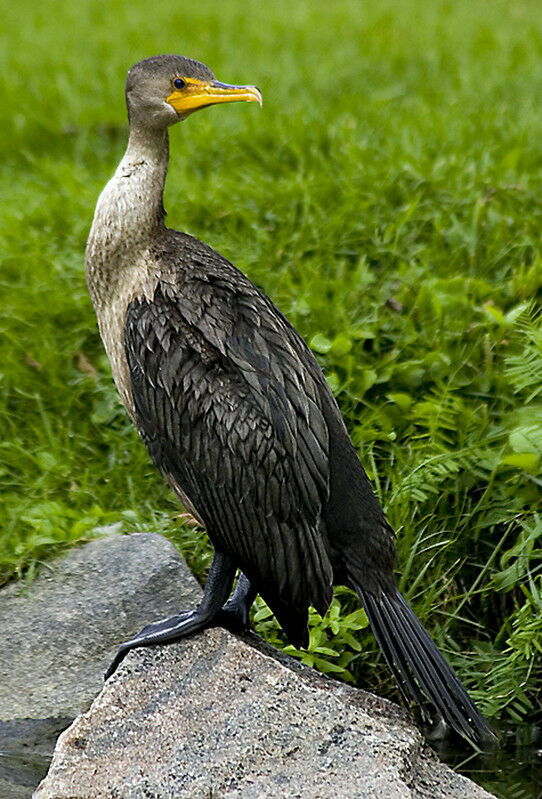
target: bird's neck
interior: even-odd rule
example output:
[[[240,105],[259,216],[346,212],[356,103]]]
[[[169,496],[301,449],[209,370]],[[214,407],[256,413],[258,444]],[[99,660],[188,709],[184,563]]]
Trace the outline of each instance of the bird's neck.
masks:
[[[104,189],[98,201],[87,245],[85,261],[88,286],[96,308],[107,305],[122,289],[149,280],[153,267],[152,252],[164,228],[163,193],[168,161],[168,134],[166,129],[154,133],[137,129],[131,129],[127,150],[114,175]]]
[[[164,227],[163,191],[167,171],[169,150],[167,130],[153,131],[131,128],[127,149],[114,175],[104,189],[97,203],[89,244],[96,239],[95,244],[109,249],[111,256],[118,248],[131,250],[152,240],[158,230]]]
[[[101,334],[112,368],[115,381],[128,411],[133,414],[129,375],[123,343],[123,325],[127,304],[136,296],[153,297],[160,271],[156,255],[156,245],[164,229],[163,193],[168,161],[168,131],[153,136],[132,128],[126,152],[112,178],[104,189],[98,201],[86,249],[85,264],[87,283],[97,315]]]
[[[169,143],[167,130],[151,131],[145,129],[131,128],[127,149],[116,171],[113,181],[115,185],[116,193],[122,204],[122,221],[125,226],[130,226],[133,235],[154,234],[156,227],[162,227],[165,213],[163,207],[163,194],[169,158]]]

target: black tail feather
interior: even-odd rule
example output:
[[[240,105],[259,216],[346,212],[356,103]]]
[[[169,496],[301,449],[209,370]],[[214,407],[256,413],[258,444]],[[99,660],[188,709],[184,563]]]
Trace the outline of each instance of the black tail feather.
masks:
[[[409,670],[405,665],[402,657],[396,646],[396,643],[383,622],[379,614],[373,613],[370,607],[364,603],[367,615],[371,624],[372,629],[376,639],[394,676],[405,704],[409,704],[409,691],[421,707],[427,702],[413,678]]]
[[[416,676],[423,675],[425,679],[423,686],[433,705],[439,708],[440,704],[449,712],[449,723],[459,732],[470,738],[471,732],[468,720],[477,710],[452,671],[418,622],[419,627],[415,626],[408,614],[404,614],[404,619],[397,611],[397,607],[392,602],[390,606],[384,605],[383,609],[388,618],[391,627],[402,627],[406,634],[411,634],[413,643],[412,652],[412,662],[404,664],[406,668],[411,667]]]
[[[487,721],[481,714],[436,646],[409,606],[398,591],[393,595],[382,593],[375,595],[354,584],[354,587],[361,600],[378,643],[397,682],[403,698],[407,700],[407,689],[423,710],[428,701],[455,731],[473,741],[491,740],[494,735]]]

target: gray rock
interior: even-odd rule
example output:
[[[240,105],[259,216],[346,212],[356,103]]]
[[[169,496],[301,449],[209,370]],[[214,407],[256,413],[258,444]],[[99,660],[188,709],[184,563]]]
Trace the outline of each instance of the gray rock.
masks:
[[[26,787],[0,778],[0,796],[3,799],[26,799],[31,795]]]
[[[437,760],[403,710],[385,700],[325,678],[283,657],[270,657],[265,646],[253,647],[254,635],[242,639],[216,628],[168,646],[132,651],[88,711],[60,736],[48,776],[35,794],[36,799],[180,799],[185,796],[194,799],[261,799],[281,797],[309,799],[430,799],[481,799],[490,795]]]
[[[348,799],[352,797],[432,799],[436,797],[485,797],[490,796],[437,761],[403,711],[390,703],[323,677],[267,647],[253,635],[238,638],[218,628],[169,646],[132,651],[92,705],[59,739],[51,769],[35,796],[77,799],[156,797],[219,797],[226,799],[288,797]],[[176,550],[159,535],[133,535],[100,539],[70,553],[43,571],[27,591],[14,584],[0,592],[0,797],[14,799],[28,797],[45,770],[57,735],[76,714],[86,710],[103,686],[102,674],[118,644],[149,621],[195,605],[202,592]]]
[[[70,724],[77,714],[87,709],[103,686],[103,673],[120,642],[131,635],[150,619],[170,615],[182,607],[192,607],[202,592],[180,555],[166,539],[153,533],[128,536],[115,536],[91,542],[46,566],[27,590],[15,583],[0,591],[0,784],[0,797],[28,796],[46,772],[58,734]]]
[[[86,708],[102,687],[104,672],[118,644],[150,619],[176,612],[181,606],[191,607],[199,598],[200,588],[175,548],[163,537],[152,534],[138,534],[129,536],[116,536],[91,542],[84,547],[72,550],[65,558],[53,561],[22,594],[19,584],[12,585],[0,592],[0,618],[6,621],[0,631],[0,721],[21,718],[73,717]]]
[[[5,799],[26,799],[32,795],[32,791],[47,772],[58,735],[70,724],[73,719],[61,717],[41,720],[28,719],[0,722],[0,798]]]

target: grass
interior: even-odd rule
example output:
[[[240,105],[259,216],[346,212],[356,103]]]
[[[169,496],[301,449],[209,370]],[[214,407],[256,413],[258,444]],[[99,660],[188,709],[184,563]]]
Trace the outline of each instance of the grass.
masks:
[[[490,718],[525,720],[539,717],[542,674],[541,484],[542,338],[540,323],[542,202],[542,20],[536,0],[433,2],[389,0],[376,4],[346,0],[291,3],[159,3],[150,10],[142,0],[29,3],[10,0],[3,7],[5,40],[0,51],[0,141],[3,205],[0,211],[2,334],[0,412],[2,420],[0,581],[32,576],[39,563],[111,525],[163,532],[178,544],[200,576],[209,561],[205,538],[174,521],[177,509],[117,401],[84,283],[83,252],[96,198],[121,156],[126,137],[123,85],[126,69],[144,55],[177,51],[206,61],[222,81],[257,83],[264,95],[263,111],[247,106],[216,108],[194,116],[172,131],[172,157],[166,193],[167,222],[213,245],[258,283],[298,327],[321,360],[357,446],[398,536],[401,588]],[[312,651],[298,654],[318,666],[388,695],[393,689],[371,637],[359,632],[365,623],[348,593],[340,591],[330,618],[312,617]],[[256,610],[258,629],[285,645],[262,604]]]

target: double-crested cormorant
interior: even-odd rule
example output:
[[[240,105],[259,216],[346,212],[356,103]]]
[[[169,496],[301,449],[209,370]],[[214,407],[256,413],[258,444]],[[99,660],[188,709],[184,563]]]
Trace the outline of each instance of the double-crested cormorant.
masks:
[[[86,252],[86,276],[102,337],[121,398],[157,466],[185,507],[205,526],[215,551],[202,600],[196,609],[150,624],[120,648],[107,674],[111,674],[129,649],[175,639],[221,620],[247,625],[249,608],[258,592],[265,599],[292,643],[299,648],[308,644],[307,621],[309,604],[323,615],[330,604],[334,584],[345,584],[357,591],[378,641],[404,695],[408,690],[423,707],[428,701],[453,729],[472,740],[491,735],[488,725],[396,587],[393,571],[396,557],[392,533],[349,438],[336,403],[319,366],[307,345],[272,302],[227,260],[197,239],[165,227],[162,199],[168,161],[168,127],[197,110],[218,103],[262,100],[256,87],[220,84],[204,64],[177,55],[151,57],[136,64],[127,75],[126,94],[130,131],[126,154],[98,200]],[[232,597],[228,601],[237,570],[241,573]]]

